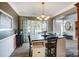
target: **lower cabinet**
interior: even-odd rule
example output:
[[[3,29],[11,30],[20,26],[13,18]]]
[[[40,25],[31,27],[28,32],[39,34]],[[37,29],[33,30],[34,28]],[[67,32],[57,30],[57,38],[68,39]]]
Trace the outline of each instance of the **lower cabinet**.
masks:
[[[45,57],[45,48],[43,47],[39,48],[33,48],[32,55],[34,57]]]

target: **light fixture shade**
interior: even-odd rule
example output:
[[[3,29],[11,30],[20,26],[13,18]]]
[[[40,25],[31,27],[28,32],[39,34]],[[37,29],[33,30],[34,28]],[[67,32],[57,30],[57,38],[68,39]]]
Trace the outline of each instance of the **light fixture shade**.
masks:
[[[40,19],[40,17],[37,17],[37,19]]]
[[[42,20],[42,18],[41,17],[37,17],[37,19]]]
[[[37,19],[42,20],[47,20],[51,17],[49,16],[42,15],[39,17],[37,17]]]
[[[41,20],[42,20],[42,18],[38,19]]]
[[[44,18],[45,16],[46,15],[41,15],[41,18]]]
[[[44,19],[47,20],[51,17],[48,16]]]

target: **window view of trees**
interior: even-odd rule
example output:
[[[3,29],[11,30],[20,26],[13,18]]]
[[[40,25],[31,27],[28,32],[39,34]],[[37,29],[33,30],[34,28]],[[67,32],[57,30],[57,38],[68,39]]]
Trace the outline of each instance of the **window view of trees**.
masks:
[[[25,25],[24,23],[25,33],[28,35],[29,33],[31,36],[31,38],[37,38],[42,32],[47,30],[47,21],[41,21],[29,20],[25,20],[24,22],[26,21]]]

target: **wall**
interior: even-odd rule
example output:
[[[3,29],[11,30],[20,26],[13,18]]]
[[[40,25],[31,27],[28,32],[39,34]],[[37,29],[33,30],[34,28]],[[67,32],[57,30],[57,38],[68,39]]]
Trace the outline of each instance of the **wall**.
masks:
[[[1,40],[0,41],[0,57],[9,57],[13,51],[14,51],[16,47],[15,42],[16,42],[15,39],[15,35],[11,35],[13,36],[10,36]]]
[[[68,35],[72,35],[73,36],[73,40],[77,39],[76,38],[75,33],[76,33],[75,28],[76,17],[76,13],[74,14],[73,14],[69,16],[68,17],[65,21],[64,19],[64,23],[69,22],[71,23],[71,29],[70,30],[66,30],[65,28],[65,24],[64,27],[64,32]]]
[[[14,35],[16,34],[12,35],[11,35],[7,37],[2,39],[1,41],[0,39],[0,57],[6,57],[10,56],[12,52],[13,52],[16,47],[16,43],[14,38],[16,37]],[[0,9],[2,10],[13,17],[12,27],[13,31],[17,30],[18,28],[18,16],[16,12],[11,8],[7,2],[0,2]],[[0,34],[1,34],[1,33],[0,32]]]
[[[66,23],[64,26],[64,32],[69,35],[73,35],[75,33],[72,33],[76,31],[74,31],[75,29],[75,21],[71,19],[67,19],[69,20],[65,20],[64,23],[69,22],[70,22],[72,27],[71,28],[70,30],[66,30],[65,27]],[[72,22],[71,23],[71,21],[72,21]]]
[[[12,25],[13,29],[17,29],[18,27],[18,16],[16,12],[11,8],[7,2],[0,2],[0,9],[1,9],[13,17],[13,27]]]
[[[23,16],[20,16],[19,19],[19,30],[23,30],[23,20],[27,18]]]
[[[59,25],[56,25],[56,20],[63,20],[64,24],[63,22],[63,32],[64,32],[69,35],[72,35],[74,40],[75,38],[76,40],[75,35],[75,23],[77,20],[77,19],[76,15],[77,17],[75,8],[73,8],[61,14],[54,17],[53,20],[53,31],[54,33],[59,31]],[[64,25],[67,21],[71,22],[72,26],[72,29],[68,31],[65,29],[65,25]]]

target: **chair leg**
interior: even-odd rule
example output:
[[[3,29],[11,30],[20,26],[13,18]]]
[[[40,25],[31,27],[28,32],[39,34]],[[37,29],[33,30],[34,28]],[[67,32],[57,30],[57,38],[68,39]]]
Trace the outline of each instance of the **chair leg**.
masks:
[[[32,57],[32,49],[30,45],[29,52],[29,56]]]
[[[47,56],[50,57],[51,53],[51,51],[49,47],[47,50]]]
[[[55,58],[56,56],[56,52],[57,54],[56,50],[56,46],[55,49]]]
[[[52,50],[51,49],[53,48],[48,48],[47,51],[47,56],[50,57],[56,57],[56,47],[52,49],[54,49],[53,54],[52,55]]]

